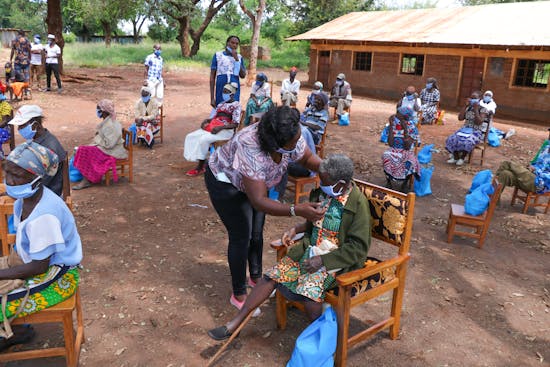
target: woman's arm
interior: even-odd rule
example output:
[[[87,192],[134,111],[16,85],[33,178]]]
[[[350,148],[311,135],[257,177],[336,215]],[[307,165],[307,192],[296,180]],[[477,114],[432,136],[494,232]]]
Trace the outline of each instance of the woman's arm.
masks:
[[[269,199],[267,195],[267,187],[263,181],[253,180],[243,175],[242,181],[243,179],[244,190],[253,207],[257,210],[275,216],[291,216],[291,207],[294,207],[295,215],[303,217],[311,221],[315,221],[319,219],[324,215],[325,209],[320,208],[320,203],[302,203],[295,205],[291,205],[285,204]]]
[[[211,70],[209,83],[210,87],[210,92],[211,106],[215,108],[216,107],[215,100],[215,84],[216,74],[216,70]]]
[[[304,154],[301,159],[300,158],[297,162],[309,170],[315,172],[319,172],[319,168],[321,161],[321,160],[317,155],[312,153],[310,149],[306,145],[305,149]]]
[[[458,119],[459,121],[463,121],[465,118],[465,116],[466,110],[469,105],[469,100],[468,100],[466,105],[463,106],[458,115]]]
[[[20,265],[5,269],[0,270],[0,280],[11,279],[25,279],[47,272],[49,265],[50,259],[49,257],[43,260],[34,260],[29,263]]]
[[[394,136],[393,124],[390,117],[390,123],[388,129],[388,145],[393,148]]]

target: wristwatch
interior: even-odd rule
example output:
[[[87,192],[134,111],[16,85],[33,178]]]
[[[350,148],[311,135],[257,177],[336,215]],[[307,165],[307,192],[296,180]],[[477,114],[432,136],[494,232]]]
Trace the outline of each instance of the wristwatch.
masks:
[[[295,206],[296,205],[292,204],[290,206],[290,215],[294,217],[295,216],[296,216],[295,210]]]

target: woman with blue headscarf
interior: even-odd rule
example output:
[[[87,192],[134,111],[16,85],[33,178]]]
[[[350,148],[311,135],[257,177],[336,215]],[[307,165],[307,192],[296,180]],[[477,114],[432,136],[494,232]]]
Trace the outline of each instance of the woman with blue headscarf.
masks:
[[[16,240],[14,248],[9,255],[0,258],[0,280],[7,283],[12,291],[2,294],[0,298],[6,297],[7,304],[3,304],[0,320],[4,322],[4,328],[0,330],[0,350],[8,347],[13,344],[24,342],[32,337],[32,329],[27,327],[13,333],[7,318],[27,315],[55,305],[72,296],[76,289],[79,279],[77,267],[82,258],[82,247],[73,215],[65,203],[60,197],[43,185],[43,178],[54,176],[58,170],[59,158],[52,150],[31,141],[17,146],[9,155],[4,164],[6,193],[14,199],[14,223],[16,230]]]
[[[418,131],[413,121],[413,110],[402,105],[397,108],[397,113],[389,117],[389,122],[388,141],[389,149],[383,153],[382,158],[384,171],[390,188],[392,180],[401,181],[404,186],[412,174],[419,175],[420,167],[416,156],[414,153],[414,147],[418,140]]]
[[[271,87],[268,81],[267,76],[263,73],[258,73],[256,77],[256,81],[252,87],[250,97],[247,104],[246,109],[246,113],[244,122],[245,126],[249,125],[251,123],[250,119],[251,115],[255,114],[264,113],[268,111],[273,105],[271,97]]]

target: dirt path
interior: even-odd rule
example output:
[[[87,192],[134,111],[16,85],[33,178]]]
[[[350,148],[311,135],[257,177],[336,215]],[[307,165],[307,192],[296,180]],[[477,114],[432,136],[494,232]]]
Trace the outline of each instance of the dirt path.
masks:
[[[80,361],[80,366],[203,366],[214,343],[206,334],[206,330],[225,322],[235,311],[229,304],[230,282],[226,256],[226,235],[222,224],[212,208],[202,179],[185,177],[184,172],[194,165],[182,160],[183,139],[208,113],[208,69],[171,71],[167,76],[165,142],[150,149],[135,146],[135,184],[123,181],[109,187],[101,186],[73,193],[76,215],[85,251],[81,288],[85,315],[86,339]],[[447,113],[446,126],[427,126],[422,129],[422,141],[434,144],[441,152],[434,155],[435,173],[432,181],[433,195],[417,199],[413,237],[400,339],[392,342],[385,333],[351,350],[349,366],[541,366],[549,362],[550,298],[550,215],[534,214],[522,215],[518,207],[509,207],[510,191],[505,192],[492,223],[487,243],[481,251],[471,240],[457,239],[454,244],[446,244],[444,233],[450,202],[462,203],[467,189],[479,166],[457,168],[445,164],[444,139],[459,126],[455,113]],[[141,66],[71,70],[69,74],[86,76],[92,79],[81,83],[66,83],[64,95],[35,93],[32,102],[44,107],[47,118],[45,124],[69,148],[89,142],[98,121],[95,115],[95,103],[102,97],[114,99],[119,112],[127,113],[137,98],[142,74]],[[392,103],[358,97],[354,99],[350,127],[330,125],[328,129],[327,152],[346,152],[355,160],[357,177],[379,184],[384,184],[380,157],[385,147],[378,140],[380,132],[393,108]],[[288,330],[278,331],[275,324],[274,300],[262,306],[263,316],[252,321],[221,360],[218,366],[280,366],[285,364],[292,351],[295,339],[306,325],[304,316],[291,312]],[[496,118],[496,126],[505,131],[513,126],[518,133],[499,148],[489,148],[486,168],[494,169],[507,157],[527,163],[548,133],[542,128]],[[352,314],[359,320],[375,320],[378,313],[390,307],[391,297],[384,297]],[[277,238],[294,220],[269,217],[265,229],[265,241]],[[58,330],[38,327],[37,345],[59,342]],[[274,263],[275,254],[266,247],[264,268]],[[37,366],[38,361],[7,364],[11,366]],[[39,366],[62,366],[61,360],[52,360]],[[300,94],[299,107],[303,107],[306,91]],[[127,126],[130,120],[121,113],[119,118]],[[373,243],[372,254],[380,250]]]

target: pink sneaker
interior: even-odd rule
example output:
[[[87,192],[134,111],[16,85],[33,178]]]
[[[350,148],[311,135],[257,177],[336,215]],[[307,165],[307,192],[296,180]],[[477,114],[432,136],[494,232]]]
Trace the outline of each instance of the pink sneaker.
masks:
[[[230,304],[237,308],[239,310],[241,310],[245,302],[246,301],[239,301],[235,298],[233,294],[232,294],[230,298]],[[254,310],[252,317],[258,317],[261,313],[261,311],[259,307]]]

